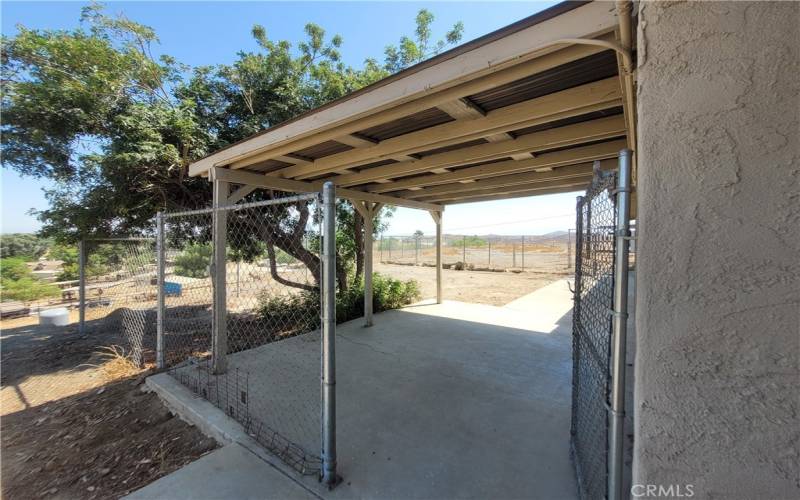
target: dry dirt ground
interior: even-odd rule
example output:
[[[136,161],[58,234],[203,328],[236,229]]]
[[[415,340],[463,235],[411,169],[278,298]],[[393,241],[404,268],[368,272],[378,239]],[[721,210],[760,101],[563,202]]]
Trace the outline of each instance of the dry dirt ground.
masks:
[[[450,269],[443,269],[443,295],[445,300],[453,300],[502,306],[520,297],[530,293],[552,282],[571,275],[565,271],[537,272],[531,271],[522,272],[458,271]],[[429,267],[377,263],[373,266],[375,271],[402,280],[414,279],[419,283],[422,299],[436,298],[436,281],[435,268]]]
[[[75,325],[58,328],[39,327],[26,318],[2,322],[2,398],[0,404],[0,428],[2,451],[2,496],[6,499],[26,499],[33,498],[94,499],[117,498],[141,487],[216,448],[216,443],[171,414],[155,395],[141,392],[141,385],[147,372],[134,367],[122,357],[111,355],[107,348],[122,343],[116,332],[90,327],[87,335],[78,335]]]

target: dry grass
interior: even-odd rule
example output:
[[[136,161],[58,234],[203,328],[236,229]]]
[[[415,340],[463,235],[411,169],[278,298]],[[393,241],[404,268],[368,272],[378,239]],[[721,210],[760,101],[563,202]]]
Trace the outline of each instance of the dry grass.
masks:
[[[141,368],[137,367],[132,358],[131,354],[126,352],[125,349],[117,345],[102,347],[96,352],[100,357],[103,363],[97,366],[109,382],[132,376],[138,374],[147,369],[147,367]]]

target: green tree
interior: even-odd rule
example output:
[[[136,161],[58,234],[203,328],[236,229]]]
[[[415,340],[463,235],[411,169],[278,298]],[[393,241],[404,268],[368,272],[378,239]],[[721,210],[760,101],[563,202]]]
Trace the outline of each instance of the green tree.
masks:
[[[33,276],[23,257],[8,257],[0,259],[0,297],[2,301],[13,300],[30,301],[45,297],[58,296],[60,291],[56,286],[45,283]]]
[[[212,248],[210,244],[193,244],[188,246],[176,257],[174,262],[176,275],[194,278],[204,278],[209,276],[209,266],[211,262],[212,254]]]
[[[328,36],[322,27],[311,23],[305,26],[305,39],[294,47],[289,42],[272,40],[262,26],[256,24],[251,32],[259,48],[238,53],[234,63],[191,68],[168,56],[152,57],[152,46],[159,42],[154,30],[123,17],[108,17],[97,4],[84,8],[80,27],[72,30],[32,30],[20,26],[17,36],[2,38],[2,103],[3,165],[27,176],[51,179],[56,187],[46,192],[50,207],[37,213],[43,224],[42,234],[62,242],[74,242],[83,237],[146,235],[152,232],[152,219],[157,210],[184,210],[209,206],[212,195],[206,179],[188,176],[188,164],[213,151],[342,96],[436,52],[461,38],[459,24],[442,41],[431,45],[432,14],[420,10],[414,41],[404,39],[394,53],[387,52],[383,65],[370,58],[358,69],[340,62],[341,36]],[[300,202],[272,212],[266,221],[249,221],[253,236],[265,244],[275,279],[277,249],[306,264],[314,276],[319,276],[319,258],[301,245],[314,202]],[[341,247],[340,286],[346,287],[346,255],[359,253]],[[250,202],[276,197],[278,193],[260,189],[247,197]],[[363,237],[352,216],[352,225],[340,228],[355,238]],[[206,230],[199,227],[181,229],[194,232]],[[240,244],[253,245],[244,238]]]
[[[35,260],[44,255],[47,251],[51,243],[50,241],[32,234],[16,233],[18,234],[7,234],[0,236],[0,256],[5,257],[24,257],[30,260]]]
[[[431,26],[434,20],[434,15],[426,9],[421,9],[415,19],[416,28],[414,40],[407,36],[402,37],[397,45],[390,45],[385,48],[385,69],[392,74],[440,53],[446,47],[457,43],[462,39],[464,26],[462,22],[458,22],[445,34],[445,38],[432,43],[431,41],[432,31]]]

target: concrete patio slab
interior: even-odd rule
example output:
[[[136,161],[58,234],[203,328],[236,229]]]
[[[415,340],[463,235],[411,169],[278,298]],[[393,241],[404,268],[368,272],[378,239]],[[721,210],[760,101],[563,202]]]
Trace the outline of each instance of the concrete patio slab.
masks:
[[[188,500],[209,499],[266,500],[309,500],[319,498],[285,476],[276,468],[260,459],[254,454],[239,444],[229,444],[125,497],[129,500]]]
[[[345,481],[333,491],[323,490],[314,478],[302,477],[285,468],[291,477],[322,497],[333,498],[575,498],[577,494],[569,453],[571,354],[569,306],[561,318],[553,318],[550,301],[532,302],[527,310],[454,302],[432,305],[417,305],[376,315],[374,327],[363,328],[361,318],[337,327],[337,402],[339,471]],[[293,353],[302,347],[318,354],[318,344],[290,339],[229,356],[229,366],[249,371],[251,393],[259,373],[272,373],[259,360],[279,361],[281,348]],[[275,384],[272,377],[270,389],[275,400],[288,400],[293,392],[290,384]],[[571,297],[554,287],[547,292],[571,303]],[[307,376],[318,385],[318,373],[311,370]]]

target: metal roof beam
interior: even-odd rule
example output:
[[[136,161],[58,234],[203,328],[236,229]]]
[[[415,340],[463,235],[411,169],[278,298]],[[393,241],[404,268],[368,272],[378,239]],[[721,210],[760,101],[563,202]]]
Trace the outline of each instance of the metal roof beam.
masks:
[[[477,118],[456,120],[388,139],[371,146],[354,149],[320,158],[309,165],[298,165],[282,168],[275,173],[286,178],[302,179],[332,172],[343,167],[352,167],[401,154],[410,154],[469,141],[500,132],[506,132],[619,106],[621,102],[618,78],[614,77],[564,90],[494,110]],[[241,161],[233,164],[233,168],[245,167]]]
[[[442,174],[433,174],[396,180],[390,183],[367,186],[367,191],[378,193],[384,193],[394,191],[468,181],[535,170],[550,169],[585,162],[614,157],[626,146],[626,140],[615,140],[607,142],[585,146],[581,146],[541,155],[531,159],[523,160],[508,160],[464,168],[453,172]]]
[[[557,148],[623,136],[625,132],[624,118],[620,115],[613,116],[541,131],[521,136],[515,139],[493,143],[481,144],[461,149],[431,155],[415,161],[403,162],[369,168],[357,173],[343,175],[331,178],[337,185],[349,186],[422,173],[438,168],[444,168],[476,162],[505,158],[512,154]]]
[[[320,192],[324,181],[318,181],[310,182],[285,179],[243,171],[237,171],[219,167],[215,167],[211,171],[210,178],[227,182],[262,188],[291,192]],[[444,210],[441,205],[430,203],[359,191],[337,187],[336,191],[337,197],[360,201],[367,201],[423,210]]]

